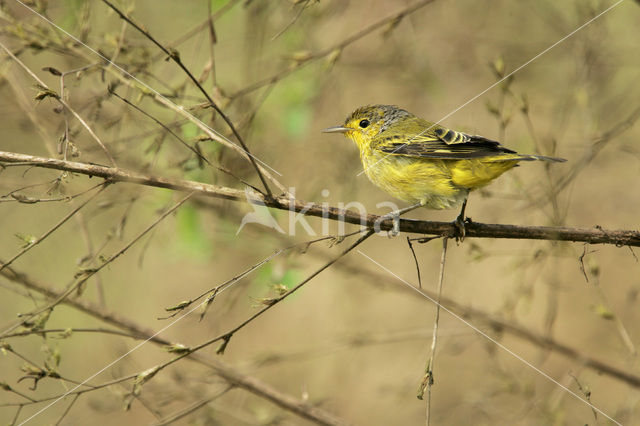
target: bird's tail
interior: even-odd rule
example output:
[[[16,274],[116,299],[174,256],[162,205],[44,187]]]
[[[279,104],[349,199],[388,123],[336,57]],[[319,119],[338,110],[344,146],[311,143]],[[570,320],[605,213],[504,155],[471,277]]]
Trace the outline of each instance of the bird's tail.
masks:
[[[510,155],[497,156],[490,159],[488,161],[502,162],[503,161],[536,161],[536,160],[552,162],[566,162],[567,160],[563,158],[537,155],[514,154]]]
[[[527,157],[524,159],[532,160],[536,160],[552,162],[566,162],[567,160],[563,158],[537,155],[526,155],[522,157]]]

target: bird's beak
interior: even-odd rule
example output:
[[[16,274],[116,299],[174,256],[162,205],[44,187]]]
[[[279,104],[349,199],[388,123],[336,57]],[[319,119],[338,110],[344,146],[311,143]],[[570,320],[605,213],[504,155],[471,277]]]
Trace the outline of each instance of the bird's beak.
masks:
[[[341,126],[333,126],[335,127],[330,127],[322,130],[322,132],[327,133],[345,133],[353,130],[352,128]]]

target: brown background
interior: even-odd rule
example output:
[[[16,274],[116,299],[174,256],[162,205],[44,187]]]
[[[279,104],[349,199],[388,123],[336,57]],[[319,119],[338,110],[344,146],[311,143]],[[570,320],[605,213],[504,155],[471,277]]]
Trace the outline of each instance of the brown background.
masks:
[[[295,70],[285,78],[238,98],[232,94],[295,63],[292,57],[325,49],[410,4],[404,1],[325,1],[308,5],[284,33],[272,40],[301,10],[290,1],[238,2],[216,21],[215,69],[218,86],[228,96],[220,104],[239,127],[253,153],[283,175],[278,179],[303,199],[332,204],[360,201],[370,213],[387,213],[374,205],[391,199],[363,176],[355,146],[341,136],[320,134],[320,129],[340,123],[357,106],[376,103],[395,104],[430,120],[438,120],[496,82],[495,64],[501,62],[509,73],[614,3],[602,1],[537,2],[435,1],[406,17],[394,28],[384,26],[344,48],[334,65],[324,57]],[[551,181],[556,183],[577,167],[579,171],[553,202],[538,202],[549,194],[549,181],[542,163],[526,163],[471,197],[467,213],[477,222],[638,229],[639,127],[620,127],[639,106],[638,4],[627,0],[515,74],[509,85],[498,85],[442,122],[446,126],[496,139],[521,152],[536,153],[534,139],[520,108],[523,94],[528,100],[531,125],[542,152],[569,159],[550,168]],[[355,424],[423,424],[426,405],[414,397],[429,351],[435,306],[355,251],[300,291],[236,334],[220,359],[282,391],[315,404]],[[459,245],[450,242],[443,290],[447,297],[554,340],[629,373],[639,374],[637,355],[623,342],[623,328],[635,346],[638,342],[640,267],[630,248],[530,241],[469,239]],[[283,247],[313,238],[300,226],[292,237],[252,223],[235,235],[247,204],[211,200],[188,203],[99,274],[107,308],[155,331],[168,324],[164,309],[201,294]],[[432,404],[432,424],[595,424],[592,409],[446,312],[441,313]],[[149,119],[105,93],[114,76],[94,70],[66,79],[69,101],[103,139],[122,168],[243,188],[242,183],[210,169],[199,170],[193,156]],[[70,410],[61,424],[147,424],[169,414],[225,387],[223,381],[207,370],[182,360],[151,379],[128,412],[121,407],[132,382],[83,395]],[[192,313],[162,334],[166,339],[192,346],[228,330],[255,312],[260,298],[274,295],[271,284],[295,285],[347,245],[322,242],[301,253],[297,249],[281,255],[217,298],[202,322]],[[183,73],[129,25],[121,34],[123,22],[101,2],[51,2],[46,16],[75,35],[87,30],[87,44],[111,55],[123,33],[125,47],[116,61],[165,95],[186,82]],[[53,100],[35,101],[34,81],[10,59],[0,55],[0,149],[50,157],[65,126]],[[544,346],[528,343],[470,316],[467,320],[577,394],[588,387],[594,405],[624,424],[640,424],[639,390]],[[81,211],[96,253],[108,256],[120,249],[182,195],[163,190],[117,183]],[[50,65],[65,72],[98,60],[19,5],[7,2],[0,39],[52,88],[58,90],[58,78],[40,69]],[[6,339],[17,352],[42,365],[47,350],[60,352],[59,374],[80,382],[138,344],[133,339],[96,333],[76,333],[68,338],[31,336]],[[88,249],[78,220],[73,219],[12,265],[31,277],[60,290],[70,283]],[[40,236],[80,201],[24,204],[3,196],[0,205],[0,259],[7,260],[21,248],[17,234]],[[303,420],[241,390],[232,390],[178,424],[301,424]],[[134,1],[130,13],[160,41],[168,44],[200,24],[207,14],[207,2]],[[360,250],[415,286],[415,265],[403,234],[395,239],[373,236]],[[8,353],[1,358],[0,379],[21,392],[37,398],[60,394],[74,386],[46,378],[31,392],[29,380],[17,383],[24,361]],[[45,302],[0,276],[0,322],[4,331],[17,317]],[[161,349],[148,343],[91,381],[95,384],[142,371],[172,357]],[[0,172],[0,194],[58,177],[59,172],[13,166]],[[211,56],[207,29],[177,47],[185,64],[199,77]],[[253,168],[231,151],[206,141],[203,152],[258,187]],[[425,288],[436,288],[442,243],[434,241],[416,248]],[[101,327],[100,321],[59,305],[44,328]],[[181,119],[134,89],[121,86],[118,92],[167,124]],[[81,161],[108,164],[102,152],[74,120],[70,120]],[[61,190],[71,195],[99,182],[82,176],[67,176]],[[66,399],[33,420],[33,424],[54,424],[70,402]],[[457,212],[417,210],[408,217],[451,221]],[[204,101],[191,85],[174,101],[188,107]],[[192,144],[199,133],[192,125],[176,125],[172,128]],[[81,297],[100,303],[95,277]],[[5,425],[14,418],[16,407],[0,407],[0,418]],[[42,186],[20,191],[36,198],[52,198]],[[594,142],[613,128],[621,132],[598,147]],[[40,51],[24,47],[34,40],[53,41]],[[158,156],[146,151],[160,136],[165,138]],[[286,212],[272,212],[284,229],[289,231]],[[26,406],[19,420],[45,406]],[[307,219],[317,234],[323,230],[319,219]],[[0,401],[24,401],[7,392]],[[258,111],[249,127],[243,125],[251,111]],[[587,281],[579,266],[584,249]],[[494,110],[509,122],[502,130]],[[201,353],[215,358],[215,344]],[[228,132],[219,117],[212,127]],[[209,122],[211,113],[194,110]],[[227,2],[213,1],[214,12]],[[27,35],[13,30],[20,23]]]

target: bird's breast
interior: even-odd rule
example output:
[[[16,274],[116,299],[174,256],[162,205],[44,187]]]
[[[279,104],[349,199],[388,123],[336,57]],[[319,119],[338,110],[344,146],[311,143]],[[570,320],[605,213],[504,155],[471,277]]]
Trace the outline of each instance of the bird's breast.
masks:
[[[421,203],[430,208],[437,209],[447,209],[455,206],[464,200],[468,191],[453,184],[451,180],[451,173],[445,162],[441,160],[429,160],[372,152],[361,151],[361,158],[365,173],[370,181],[396,198],[414,204]]]

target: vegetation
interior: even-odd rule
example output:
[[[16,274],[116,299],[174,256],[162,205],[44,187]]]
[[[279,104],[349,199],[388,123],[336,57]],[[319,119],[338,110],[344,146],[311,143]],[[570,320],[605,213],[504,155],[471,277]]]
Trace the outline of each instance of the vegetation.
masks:
[[[638,230],[640,150],[637,30],[638,2],[601,0],[557,2],[458,1],[228,0],[193,1],[121,0],[45,2],[8,0],[0,3],[0,393],[0,418],[4,424],[132,424],[301,424],[464,424],[632,424],[640,422],[638,342],[640,337]],[[400,236],[373,233],[373,223],[389,212],[390,198],[362,175],[356,146],[319,130],[340,123],[356,106],[391,103],[451,128],[492,138],[519,152],[567,158],[563,165],[517,168],[470,197],[465,241],[453,241],[456,211],[414,210],[400,221]]]

